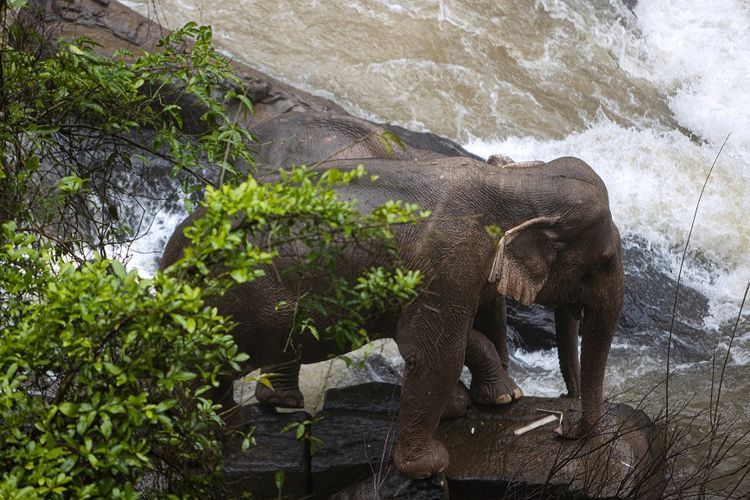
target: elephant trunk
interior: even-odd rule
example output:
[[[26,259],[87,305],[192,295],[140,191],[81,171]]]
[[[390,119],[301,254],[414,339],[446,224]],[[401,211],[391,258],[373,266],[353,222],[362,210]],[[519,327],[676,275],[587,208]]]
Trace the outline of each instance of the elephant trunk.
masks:
[[[602,414],[603,396],[603,383],[608,355],[613,337],[623,305],[623,275],[622,264],[618,261],[617,268],[607,276],[607,284],[606,289],[600,292],[599,297],[595,304],[585,307],[581,325],[582,344],[581,349],[581,386],[582,422],[583,427],[580,431],[587,432],[594,428]]]

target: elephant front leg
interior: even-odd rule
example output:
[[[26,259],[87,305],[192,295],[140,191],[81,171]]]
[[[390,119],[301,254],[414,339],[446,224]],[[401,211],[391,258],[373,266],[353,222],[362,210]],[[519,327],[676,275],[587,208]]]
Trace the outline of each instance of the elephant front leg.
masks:
[[[561,372],[567,388],[567,393],[560,397],[579,398],[581,393],[580,384],[580,369],[578,349],[578,338],[579,322],[571,313],[568,305],[564,305],[555,309],[555,320],[559,362]]]
[[[473,401],[483,404],[507,404],[514,400],[520,399],[523,395],[522,391],[508,375],[506,370],[503,366],[501,358],[493,343],[484,335],[473,328],[468,335],[465,360],[466,365],[472,374],[472,380],[470,392]]]
[[[593,432],[602,419],[603,391],[603,383],[608,355],[621,306],[621,302],[616,302],[616,306],[608,309],[586,309],[581,323],[582,335],[581,364],[581,412],[565,416],[562,425],[557,432],[565,438],[578,438]]]
[[[299,387],[299,381],[300,363],[291,363],[271,368],[268,367],[261,370],[262,374],[267,375],[271,388],[259,382],[256,387],[255,395],[259,402],[275,407],[288,408],[304,408],[304,399]]]
[[[466,338],[466,334],[441,342],[436,337],[404,340],[398,339],[399,349],[405,362],[400,407],[400,434],[397,441],[394,460],[396,468],[402,473],[413,478],[425,478],[445,470],[449,464],[448,452],[444,444],[433,437],[441,416],[454,392],[463,363]],[[420,332],[429,335],[436,332]]]

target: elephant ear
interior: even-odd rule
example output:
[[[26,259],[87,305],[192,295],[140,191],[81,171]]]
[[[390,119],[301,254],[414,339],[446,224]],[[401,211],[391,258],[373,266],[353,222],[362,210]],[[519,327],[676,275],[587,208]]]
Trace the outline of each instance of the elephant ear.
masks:
[[[511,229],[500,239],[488,281],[495,282],[499,293],[511,297],[524,305],[528,305],[534,302],[538,293],[546,283],[556,251],[554,246],[552,229],[558,218],[549,217],[539,217],[523,223]]]

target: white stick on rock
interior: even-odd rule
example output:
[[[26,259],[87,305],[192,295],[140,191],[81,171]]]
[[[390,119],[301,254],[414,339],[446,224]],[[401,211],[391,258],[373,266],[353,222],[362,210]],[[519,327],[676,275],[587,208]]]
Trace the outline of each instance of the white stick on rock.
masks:
[[[518,429],[514,430],[514,435],[518,436],[528,432],[532,430],[552,422],[556,422],[558,420],[558,416],[554,415],[549,415],[541,419],[535,421],[525,426]]]

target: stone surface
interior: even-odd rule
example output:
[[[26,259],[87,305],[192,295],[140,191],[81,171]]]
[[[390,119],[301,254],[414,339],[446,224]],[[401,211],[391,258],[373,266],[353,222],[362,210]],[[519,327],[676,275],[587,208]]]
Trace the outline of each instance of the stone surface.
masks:
[[[668,263],[659,262],[657,253],[649,250],[647,243],[632,237],[623,241],[623,258],[626,284],[623,311],[620,320],[619,331],[624,333],[633,341],[656,348],[652,355],[657,354],[666,359],[666,337],[663,333],[669,331],[672,321],[676,284],[676,280],[662,270],[670,267]],[[708,299],[696,290],[686,286],[682,283],[680,287],[677,306],[674,316],[672,360],[681,363],[686,363],[706,360],[706,353],[712,353],[714,348],[712,336],[706,334],[703,318],[710,317]],[[704,266],[710,270],[710,265],[707,261]],[[658,343],[659,339],[664,339],[664,343]]]
[[[391,470],[394,441],[398,433],[398,425],[396,417],[400,393],[400,386],[381,383],[372,383],[326,391],[324,410],[316,416],[316,421],[312,428],[312,434],[322,442],[311,459],[311,470],[316,498],[328,498],[331,494],[371,477],[386,477]]]
[[[386,128],[401,138],[407,144],[419,149],[430,150],[446,156],[466,156],[471,157],[477,160],[484,161],[484,159],[472,154],[456,143],[450,140],[428,132],[417,132],[392,124],[387,124]]]
[[[571,400],[527,397],[506,407],[471,409],[468,416],[460,420],[442,422],[438,434],[450,452],[451,462],[446,472],[452,499],[493,498],[508,496],[518,498],[547,498],[561,495],[587,498],[635,496],[645,498],[658,496],[663,473],[653,467],[660,455],[652,446],[654,427],[644,413],[623,405],[608,404],[603,422],[605,430],[600,437],[584,441],[560,440],[553,431],[557,424],[551,423],[516,437],[513,431],[549,414],[537,410],[563,411],[578,405]]]
[[[310,490],[309,463],[309,452],[306,442],[296,440],[295,429],[281,432],[286,426],[300,423],[311,418],[309,414],[299,411],[288,413],[280,413],[259,404],[240,407],[228,418],[228,427],[246,432],[254,428],[252,434],[256,444],[245,451],[241,450],[243,435],[231,436],[225,447],[226,458],[222,468],[223,481],[228,494],[238,497],[247,492],[251,493],[253,499],[278,498],[279,493],[276,483],[276,474],[280,472],[284,474],[282,493],[285,498],[298,498],[306,496]]]
[[[372,382],[354,386],[326,390],[323,412],[343,412],[354,411],[380,415],[392,416],[398,414],[400,397],[400,386],[389,383],[377,382]]]
[[[370,499],[374,500],[387,499],[410,500],[447,500],[449,496],[447,481],[441,473],[427,480],[415,480],[404,476],[397,472],[392,471],[384,477],[370,477],[357,484],[330,496],[330,500],[357,500]]]
[[[548,414],[536,410],[562,411],[578,407],[572,400],[527,397],[506,407],[472,407],[466,417],[442,422],[437,433],[450,452],[451,464],[445,474],[451,499],[501,498],[507,496],[511,498],[571,496],[586,498],[635,496],[639,498],[658,497],[664,473],[657,467],[660,453],[649,445],[654,441],[654,427],[644,413],[623,405],[608,404],[602,437],[586,441],[565,441],[555,436],[553,423],[516,437],[512,431]],[[311,470],[316,498],[327,498],[333,491],[344,490],[340,495],[353,495],[352,491],[372,492],[392,468],[391,452],[398,428],[394,413],[397,409],[398,387],[380,383],[332,390],[326,393],[326,410],[319,415],[311,433],[324,442],[313,457]]]

